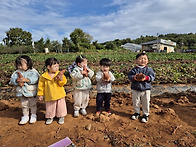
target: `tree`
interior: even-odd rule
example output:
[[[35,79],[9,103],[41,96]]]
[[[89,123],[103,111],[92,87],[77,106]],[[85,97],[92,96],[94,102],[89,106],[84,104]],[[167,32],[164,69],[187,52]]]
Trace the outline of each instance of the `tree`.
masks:
[[[52,47],[50,51],[52,52],[61,53],[62,53],[62,47],[60,42],[58,41],[52,41],[51,44],[52,42]]]
[[[35,44],[35,48],[38,52],[42,53],[40,52],[44,52],[45,45],[43,37],[41,39],[33,43]]]
[[[75,51],[73,52],[82,51],[86,51],[90,49],[94,49],[95,48],[90,45],[92,44],[90,44],[93,37],[87,33],[83,32],[83,30],[82,30],[78,28],[74,30],[70,35],[71,41],[74,45],[72,45],[72,49],[71,50]]]
[[[3,39],[3,40],[5,44],[6,45],[10,47],[15,46],[13,45],[19,46],[23,45],[27,46],[31,46],[32,42],[32,34],[30,32],[24,31],[20,28],[10,28],[10,30],[6,32],[6,36],[8,36]]]
[[[107,42],[106,41],[105,48],[108,50],[116,50],[117,48],[116,44],[111,41]]]
[[[93,37],[88,34],[84,32],[82,32],[84,31],[78,28],[74,30],[70,35],[71,40],[74,44],[81,43],[89,43],[90,44],[92,39],[92,38]]]
[[[97,50],[105,49],[105,47],[99,43],[98,44],[97,40],[93,42],[93,44]]]
[[[62,45],[62,50],[66,52],[70,52],[71,43],[69,39],[64,37],[62,41],[63,42]]]

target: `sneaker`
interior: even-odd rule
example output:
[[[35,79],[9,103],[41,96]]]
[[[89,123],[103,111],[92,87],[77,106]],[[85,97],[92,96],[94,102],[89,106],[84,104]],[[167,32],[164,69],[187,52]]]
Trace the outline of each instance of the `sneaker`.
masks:
[[[80,111],[76,110],[74,112],[74,117],[79,117],[79,112]]]
[[[139,113],[134,113],[131,118],[134,120],[138,119],[140,115]]]
[[[46,125],[48,125],[52,123],[53,122],[53,118],[48,118],[46,121]]]
[[[140,120],[144,123],[148,122],[148,120],[149,116],[143,115],[142,120]]]
[[[86,115],[87,113],[85,108],[82,108],[80,112],[81,112],[82,115]]]
[[[112,114],[111,111],[107,111],[108,115],[111,115]]]
[[[101,113],[101,111],[97,111],[95,114],[95,117],[99,117]]]
[[[29,120],[29,116],[22,116],[21,121],[18,123],[21,125],[26,124]]]
[[[36,122],[37,120],[37,115],[35,114],[31,114],[30,123],[32,124]]]
[[[60,117],[58,123],[60,124],[64,124],[64,117]]]

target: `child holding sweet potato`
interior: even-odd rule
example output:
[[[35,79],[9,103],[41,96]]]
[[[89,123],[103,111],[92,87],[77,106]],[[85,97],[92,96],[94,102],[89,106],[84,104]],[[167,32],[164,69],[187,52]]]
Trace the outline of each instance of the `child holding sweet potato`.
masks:
[[[67,109],[65,99],[66,94],[63,86],[67,83],[67,80],[65,76],[64,75],[65,70],[59,71],[59,61],[55,58],[48,58],[45,62],[45,68],[47,68],[47,71],[41,75],[39,80],[38,87],[38,91],[37,95],[39,100],[43,100],[43,98],[45,99],[46,111],[45,117],[47,118],[46,123],[48,125],[52,123],[55,116],[59,118],[58,124],[63,124],[64,122],[64,116],[68,115],[67,114]]]
[[[10,84],[16,86],[16,96],[19,97],[22,105],[22,109],[23,115],[19,124],[22,125],[26,124],[28,121],[32,124],[36,122],[37,118],[37,114],[36,116],[37,110],[37,101],[36,97],[37,89],[37,85],[39,78],[39,74],[36,69],[33,68],[33,64],[32,60],[29,56],[25,55],[20,55],[22,56],[17,57],[15,61],[16,70],[11,76]],[[30,117],[29,118],[30,111],[31,113]],[[30,122],[29,120],[30,118]]]
[[[87,114],[86,107],[88,106],[89,98],[89,94],[91,87],[92,89],[91,78],[93,77],[94,73],[87,65],[88,63],[86,57],[82,55],[81,55],[77,57],[75,61],[76,65],[73,69],[70,75],[73,80],[73,85],[74,91],[73,95],[74,101],[74,117],[79,117],[79,110],[82,115],[86,115]]]
[[[141,121],[145,123],[148,121],[149,115],[150,101],[151,83],[155,78],[155,74],[153,70],[149,67],[147,66],[148,62],[148,58],[146,54],[144,53],[140,53],[136,55],[136,60],[137,66],[130,70],[128,74],[128,78],[132,81],[131,90],[132,88],[132,99],[134,108],[134,112],[135,112],[132,117],[133,120],[138,119],[140,115],[140,103],[142,103],[142,106],[143,116]]]
[[[97,87],[96,107],[96,113],[98,116],[101,112],[102,110],[102,106],[104,102],[105,111],[109,114],[111,114],[110,108],[110,104],[112,89],[112,83],[115,79],[114,75],[109,71],[111,65],[111,61],[107,58],[102,58],[100,61],[100,71],[98,71],[96,75]]]

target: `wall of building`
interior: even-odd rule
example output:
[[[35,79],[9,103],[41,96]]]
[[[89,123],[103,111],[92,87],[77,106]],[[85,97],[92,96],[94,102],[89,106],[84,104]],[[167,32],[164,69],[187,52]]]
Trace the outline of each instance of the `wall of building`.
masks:
[[[163,45],[165,44],[160,44],[160,52],[168,52],[166,53],[174,52],[174,47],[173,46]]]

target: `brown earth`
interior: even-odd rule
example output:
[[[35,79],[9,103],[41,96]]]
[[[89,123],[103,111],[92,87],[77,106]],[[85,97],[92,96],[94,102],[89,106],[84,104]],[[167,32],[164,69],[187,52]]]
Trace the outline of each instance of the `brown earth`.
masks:
[[[12,89],[1,89],[0,94],[1,94],[0,107],[0,147],[46,147],[67,137],[69,137],[77,147],[108,147],[112,146],[121,147],[144,147],[148,146],[159,147],[192,147],[196,146],[196,92],[190,92],[175,94],[168,94],[166,93],[160,96],[154,97],[151,98],[150,116],[148,123],[141,123],[141,118],[138,120],[131,120],[130,117],[134,112],[130,94],[115,93],[112,95],[111,108],[112,115],[109,116],[103,111],[100,117],[96,117],[95,114],[96,101],[95,96],[91,96],[87,109],[88,115],[86,116],[79,116],[79,118],[73,118],[73,101],[71,92],[68,93],[66,98],[68,113],[65,118],[65,122],[63,125],[59,125],[56,120],[50,125],[45,125],[45,107],[44,102],[38,102],[38,121],[34,124],[18,125],[22,112],[20,102],[14,95]]]

